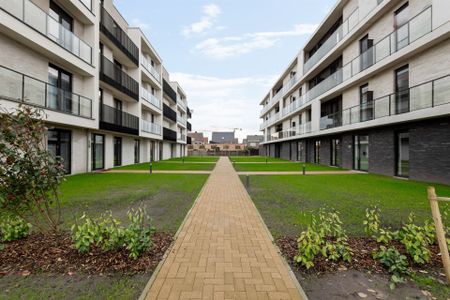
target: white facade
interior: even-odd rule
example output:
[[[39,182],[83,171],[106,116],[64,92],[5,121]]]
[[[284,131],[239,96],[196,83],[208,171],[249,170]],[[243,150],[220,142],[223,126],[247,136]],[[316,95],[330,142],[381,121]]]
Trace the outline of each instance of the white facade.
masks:
[[[178,83],[169,81],[169,75],[164,69],[161,58],[139,28],[131,28],[114,6],[111,0],[76,0],[72,1],[54,0],[0,0],[0,106],[12,110],[22,101],[44,109],[49,129],[49,148],[65,159],[68,172],[73,174],[125,165],[186,155],[186,134],[190,115],[185,94]],[[169,123],[162,105],[168,101],[163,88],[163,69],[166,82],[175,92],[175,102],[171,106],[176,115],[175,122]],[[167,129],[175,131],[175,138],[166,133]]]

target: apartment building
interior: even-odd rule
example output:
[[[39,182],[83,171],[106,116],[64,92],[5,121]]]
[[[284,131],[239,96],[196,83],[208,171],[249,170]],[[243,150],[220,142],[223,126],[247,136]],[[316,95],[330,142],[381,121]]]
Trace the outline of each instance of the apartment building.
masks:
[[[450,184],[450,1],[443,0],[339,0],[326,17],[260,103],[263,107],[261,113],[264,141],[261,148],[262,154],[298,161],[305,161],[393,176]]]
[[[187,120],[192,116],[187,104],[187,96],[178,83],[170,81],[170,77],[162,64],[162,60],[140,28],[131,28],[110,0],[0,0],[0,107],[10,110],[15,109],[21,101],[44,109],[48,126],[47,144],[50,151],[64,159],[67,174],[74,174],[186,155],[186,133],[192,127]]]

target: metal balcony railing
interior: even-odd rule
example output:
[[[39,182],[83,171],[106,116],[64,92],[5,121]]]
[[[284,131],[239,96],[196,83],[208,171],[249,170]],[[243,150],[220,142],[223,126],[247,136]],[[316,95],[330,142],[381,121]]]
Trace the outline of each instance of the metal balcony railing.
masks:
[[[146,120],[142,120],[142,129],[144,132],[153,133],[151,134],[161,135],[161,127],[159,124],[153,123],[149,121]]]
[[[139,118],[131,114],[127,113],[105,104],[100,104],[100,129],[119,132],[136,135],[139,135]]]
[[[174,122],[177,122],[177,115],[175,111],[167,105],[165,104],[163,104],[163,116]]]
[[[161,103],[160,99],[159,99],[149,91],[144,88],[141,88],[141,97],[146,101],[151,104],[155,107],[159,109],[161,109]]]
[[[376,119],[397,115],[447,104],[450,104],[450,74],[418,85],[402,91],[390,94],[356,106],[348,108],[338,113],[323,117],[321,120],[321,130],[364,122]]]
[[[138,101],[139,101],[139,83],[123,71],[115,64],[105,57],[101,55],[100,58],[100,79],[105,82],[127,95]]]
[[[111,15],[107,12],[102,5],[100,12],[101,12],[100,29],[129,59],[137,66],[139,65],[139,49],[129,37],[126,32],[122,30],[114,20]]]
[[[170,99],[175,103],[177,103],[177,95],[175,91],[168,82],[164,79],[163,80],[163,91],[167,96]]]
[[[40,107],[77,116],[88,118],[92,118],[92,100],[88,98],[72,92],[61,89],[56,86],[50,84],[5,67],[0,66],[0,96],[5,99],[21,102]]]
[[[69,30],[65,28],[56,20],[32,2],[29,0],[4,0],[0,2],[0,8],[13,16],[45,36],[84,61],[90,64],[92,63],[92,48],[86,43]]]
[[[177,140],[177,132],[172,130],[165,127],[163,127],[163,140],[176,142]]]
[[[161,82],[161,77],[160,73],[156,70],[156,68],[152,66],[151,61],[150,61],[145,57],[143,57],[142,64],[145,69],[159,82]]]

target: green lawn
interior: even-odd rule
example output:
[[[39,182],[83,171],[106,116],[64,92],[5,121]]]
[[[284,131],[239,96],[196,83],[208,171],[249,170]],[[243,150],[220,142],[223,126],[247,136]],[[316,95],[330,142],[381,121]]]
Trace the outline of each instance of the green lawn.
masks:
[[[132,207],[146,206],[148,212],[153,219],[155,225],[158,230],[175,233],[206,180],[208,175],[151,174],[130,174],[94,173],[68,177],[62,185],[60,190],[64,217],[66,221],[65,228],[70,227],[74,216],[79,215],[85,212],[95,215],[110,209],[117,218],[125,220],[127,210]]]
[[[164,161],[177,161],[177,162],[185,160],[183,161],[187,162],[217,162],[219,158],[220,157],[214,156],[186,156],[188,157],[180,158],[174,158]]]
[[[266,160],[269,162],[289,162],[288,160],[284,160],[279,158],[268,157],[260,156],[231,156],[229,157],[231,161],[240,162],[266,162]]]
[[[208,171],[214,169],[215,165],[214,163],[192,163],[188,162],[184,163],[176,163],[164,161],[157,162],[152,163],[153,170],[203,170]],[[114,168],[114,170],[149,170],[149,163],[140,163],[142,164],[137,164],[120,167]]]
[[[364,231],[362,223],[365,216],[365,209],[371,205],[376,204],[382,209],[382,224],[398,228],[407,218],[410,212],[414,212],[417,216],[417,221],[421,222],[427,219],[431,219],[431,214],[427,198],[426,189],[429,184],[392,178],[378,175],[366,174],[354,174],[352,175],[322,175],[300,176],[251,176],[249,192],[263,218],[274,236],[288,235],[297,236],[304,227],[310,221],[311,215],[323,207],[334,208],[340,212],[344,226],[350,235],[363,235]],[[450,196],[450,186],[436,185],[438,195]],[[242,180],[246,182],[242,175]]]
[[[268,164],[262,163],[264,164],[258,163],[237,163],[233,165],[237,171],[245,172],[249,171],[302,171],[303,163],[276,163],[272,164],[268,163]],[[338,171],[344,169],[335,168],[327,166],[317,164],[309,163],[305,163],[306,171]]]

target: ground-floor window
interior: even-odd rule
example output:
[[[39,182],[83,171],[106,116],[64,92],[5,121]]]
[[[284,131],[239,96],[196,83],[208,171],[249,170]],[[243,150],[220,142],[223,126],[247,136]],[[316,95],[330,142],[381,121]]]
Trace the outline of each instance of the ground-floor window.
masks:
[[[298,159],[298,161],[303,162],[307,161],[305,159],[304,152],[305,154],[304,147],[304,143],[302,142],[298,142],[297,148],[298,154],[297,153]]]
[[[331,142],[331,165],[341,167],[341,144],[340,139],[332,139]]]
[[[48,151],[56,157],[60,157],[63,161],[64,167],[66,174],[71,174],[71,131],[67,130],[57,129],[49,129],[48,132]]]
[[[134,163],[139,163],[140,161],[140,140],[136,139],[134,142]]]
[[[396,175],[399,176],[404,177],[408,177],[409,175],[409,133],[407,132],[402,132],[397,134],[396,139]]]
[[[97,170],[104,169],[104,164],[105,158],[104,159],[105,146],[104,148],[105,140],[105,136],[100,134],[93,134],[92,137],[92,168],[93,170]]]
[[[159,160],[163,160],[163,144],[161,141],[159,144]]]
[[[154,161],[155,159],[156,151],[155,146],[155,142],[153,141],[151,141],[150,146],[150,161]]]
[[[122,164],[122,138],[120,137],[114,137],[114,166],[121,166]]]
[[[315,141],[314,154],[314,163],[319,164],[320,162],[320,155],[321,141]]]
[[[368,171],[369,169],[369,136],[367,135],[358,135],[354,136],[354,169],[364,171]]]

